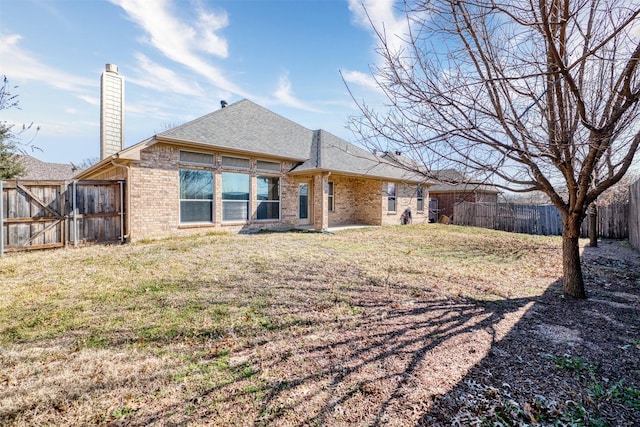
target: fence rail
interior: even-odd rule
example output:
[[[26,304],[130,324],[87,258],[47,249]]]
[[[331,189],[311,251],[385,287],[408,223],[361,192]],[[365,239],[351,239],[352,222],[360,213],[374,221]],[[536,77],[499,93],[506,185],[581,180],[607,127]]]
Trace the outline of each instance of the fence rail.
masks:
[[[0,256],[5,252],[59,247],[84,242],[124,241],[124,181],[26,181],[0,181]]]
[[[459,225],[474,226],[512,232],[542,235],[562,235],[562,217],[558,209],[551,205],[527,205],[503,203],[484,203],[460,202],[454,206],[453,224]],[[598,207],[598,235],[605,238],[622,239],[629,237],[629,204],[614,204],[608,206]],[[581,232],[583,237],[588,236],[589,222],[587,218],[583,223]]]

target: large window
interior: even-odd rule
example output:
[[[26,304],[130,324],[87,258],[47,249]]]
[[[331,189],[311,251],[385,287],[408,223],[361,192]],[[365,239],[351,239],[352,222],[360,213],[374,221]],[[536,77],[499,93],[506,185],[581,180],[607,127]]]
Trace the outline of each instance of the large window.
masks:
[[[213,183],[213,173],[210,171],[185,169],[180,169],[180,223],[213,222],[213,194],[214,190]]]
[[[329,181],[331,182],[328,182],[328,211],[333,212],[335,209],[335,205],[334,186],[334,182]]]
[[[249,206],[250,178],[249,174],[226,172],[222,172],[222,197],[223,221],[248,221]]]
[[[417,187],[417,198],[416,196],[417,202],[417,211],[420,212],[424,211],[424,203],[423,192],[423,188],[420,184]]]
[[[396,210],[396,185],[397,184],[389,182],[387,186],[388,211],[391,212],[395,212]]]
[[[280,218],[280,188],[279,183],[280,179],[278,177],[258,176],[257,179],[257,197],[258,201],[257,210],[257,220],[276,220]]]

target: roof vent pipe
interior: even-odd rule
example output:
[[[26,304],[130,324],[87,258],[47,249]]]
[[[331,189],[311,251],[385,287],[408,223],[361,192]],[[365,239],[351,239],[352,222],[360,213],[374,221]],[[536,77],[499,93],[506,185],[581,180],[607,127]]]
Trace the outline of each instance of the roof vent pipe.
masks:
[[[225,108],[228,104],[227,101],[223,100],[220,101],[221,107],[221,108]]]

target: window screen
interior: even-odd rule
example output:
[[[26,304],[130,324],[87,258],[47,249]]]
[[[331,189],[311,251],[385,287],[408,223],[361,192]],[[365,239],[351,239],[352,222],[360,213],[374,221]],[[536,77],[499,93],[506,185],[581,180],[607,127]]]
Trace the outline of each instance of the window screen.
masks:
[[[213,173],[209,171],[180,169],[180,223],[206,222],[213,222]]]
[[[180,161],[185,162],[205,164],[212,165],[214,164],[214,158],[213,154],[199,153],[198,152],[180,151]]]
[[[249,159],[225,156],[222,156],[222,166],[227,167],[235,168],[250,169],[250,163]]]

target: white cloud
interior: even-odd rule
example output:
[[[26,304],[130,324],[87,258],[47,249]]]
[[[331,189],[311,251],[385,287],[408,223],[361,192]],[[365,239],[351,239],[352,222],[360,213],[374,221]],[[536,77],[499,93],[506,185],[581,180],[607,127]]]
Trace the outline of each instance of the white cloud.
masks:
[[[171,92],[184,95],[199,96],[202,94],[202,89],[194,82],[183,79],[172,70],[161,65],[153,61],[145,55],[141,53],[135,53],[137,64],[136,76],[131,77],[127,77],[127,81],[148,88],[163,92]]]
[[[91,105],[98,106],[99,106],[99,98],[97,97],[85,95],[79,95],[76,97]]]
[[[94,89],[96,84],[94,80],[81,78],[68,73],[46,65],[40,62],[35,55],[18,45],[23,36],[16,34],[11,34],[7,35],[0,35],[0,57],[4,58],[2,66],[2,73],[7,76],[11,81],[20,80],[31,80],[43,82],[55,88],[78,92],[83,91],[87,88]]]
[[[392,51],[396,52],[401,49],[404,43],[403,40],[409,31],[406,17],[403,13],[399,13],[395,6],[396,0],[348,0],[348,7],[352,14],[352,19],[355,24],[374,33],[373,32],[372,24],[380,32],[386,35],[386,40]],[[376,37],[376,43],[378,42]]]
[[[248,95],[236,85],[225,77],[221,71],[206,59],[206,55],[214,55],[221,58],[228,58],[228,48],[226,40],[215,33],[229,24],[226,13],[222,12],[217,14],[205,10],[201,7],[197,9],[197,15],[194,20],[196,25],[191,25],[178,19],[171,10],[171,4],[169,0],[159,0],[151,2],[147,0],[111,0],[111,2],[123,8],[130,19],[144,30],[148,37],[146,41],[157,49],[168,58],[207,78],[211,83],[223,90],[245,97]]]
[[[342,71],[341,73],[346,83],[359,85],[371,90],[376,91],[380,90],[379,86],[371,74],[365,73],[358,71],[352,71],[348,70],[346,71]]]
[[[314,112],[319,112],[321,111],[305,103],[296,98],[293,93],[291,84],[288,73],[288,72],[280,76],[277,90],[275,91],[274,95],[278,103],[284,105],[307,111]]]

